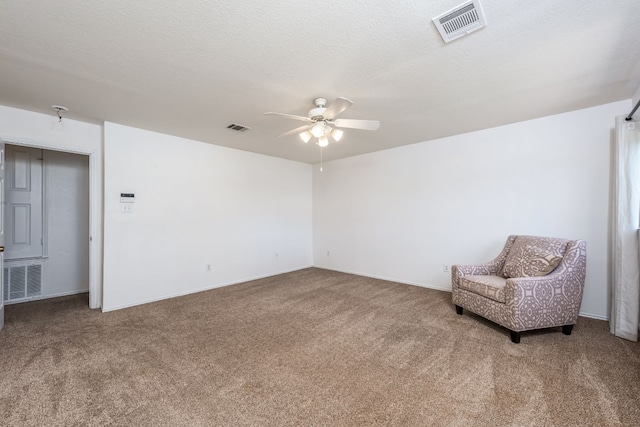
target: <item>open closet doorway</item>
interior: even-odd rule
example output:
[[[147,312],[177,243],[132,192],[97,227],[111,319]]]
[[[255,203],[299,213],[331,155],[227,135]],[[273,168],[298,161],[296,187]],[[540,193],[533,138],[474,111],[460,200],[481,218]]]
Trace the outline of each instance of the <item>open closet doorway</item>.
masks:
[[[4,302],[10,304],[34,300],[89,292],[89,217],[90,213],[89,182],[89,156],[84,155],[6,144],[6,164],[4,185],[5,199],[4,215],[5,223]]]

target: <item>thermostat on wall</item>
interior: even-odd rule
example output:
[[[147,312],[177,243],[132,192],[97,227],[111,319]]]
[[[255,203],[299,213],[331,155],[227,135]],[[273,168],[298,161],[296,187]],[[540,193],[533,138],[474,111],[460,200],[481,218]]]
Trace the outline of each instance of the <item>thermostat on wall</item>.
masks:
[[[123,203],[134,203],[135,201],[135,194],[133,193],[121,193],[120,196],[120,202]]]

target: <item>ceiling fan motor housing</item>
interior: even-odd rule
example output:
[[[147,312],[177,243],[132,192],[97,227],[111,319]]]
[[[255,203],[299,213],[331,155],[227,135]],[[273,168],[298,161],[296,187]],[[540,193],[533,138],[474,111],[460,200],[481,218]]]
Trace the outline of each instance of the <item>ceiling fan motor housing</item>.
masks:
[[[327,99],[325,98],[319,97],[314,99],[314,103],[316,106],[316,108],[311,109],[308,114],[308,117],[315,120],[319,120],[323,119],[323,115],[326,110]]]
[[[323,119],[323,114],[326,110],[326,108],[324,107],[317,107],[319,108],[314,108],[310,110],[309,109],[308,117],[312,119],[317,120]]]

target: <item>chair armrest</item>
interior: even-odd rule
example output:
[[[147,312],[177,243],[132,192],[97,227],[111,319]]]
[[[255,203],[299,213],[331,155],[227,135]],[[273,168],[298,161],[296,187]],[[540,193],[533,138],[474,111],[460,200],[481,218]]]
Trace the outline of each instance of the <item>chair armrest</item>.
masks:
[[[482,264],[472,265],[453,265],[451,269],[452,279],[452,289],[457,287],[459,283],[459,278],[466,275],[498,275],[502,267],[510,249],[517,236],[513,235],[509,236],[505,245],[500,254],[490,262]]]
[[[577,319],[582,299],[586,273],[586,241],[570,241],[565,254],[559,266],[551,274],[536,277],[511,278],[506,281],[505,288],[505,300],[513,317],[519,328],[529,329],[533,327],[544,327],[549,323],[562,324],[573,324]]]
[[[511,278],[507,279],[505,286],[505,297],[506,301],[513,301],[514,305],[519,306],[527,298],[533,297],[539,302],[545,305],[553,298],[553,289],[559,287],[563,287],[567,281],[561,273],[554,272],[546,276]],[[567,283],[571,288],[577,284]]]
[[[498,271],[498,267],[494,264],[490,263],[485,264],[471,265],[454,265],[451,267],[452,283],[453,288],[459,286],[459,280],[462,276],[471,275],[496,275]]]
[[[547,276],[537,277],[515,278],[508,279],[504,289],[509,321],[511,325],[510,329],[517,331],[567,325],[576,323],[581,303],[583,284],[569,279],[560,273],[553,273]]]

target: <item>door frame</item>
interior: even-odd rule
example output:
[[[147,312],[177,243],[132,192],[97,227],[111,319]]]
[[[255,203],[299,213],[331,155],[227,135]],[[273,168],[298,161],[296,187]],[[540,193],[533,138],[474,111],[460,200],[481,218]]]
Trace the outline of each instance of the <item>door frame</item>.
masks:
[[[100,210],[101,205],[100,200],[101,191],[100,186],[100,170],[101,152],[89,149],[84,150],[77,147],[70,147],[63,144],[58,144],[46,143],[30,139],[0,136],[5,144],[16,145],[89,156],[89,307],[93,309],[102,308],[102,282],[101,277],[102,255],[102,242],[103,238],[102,233]]]

